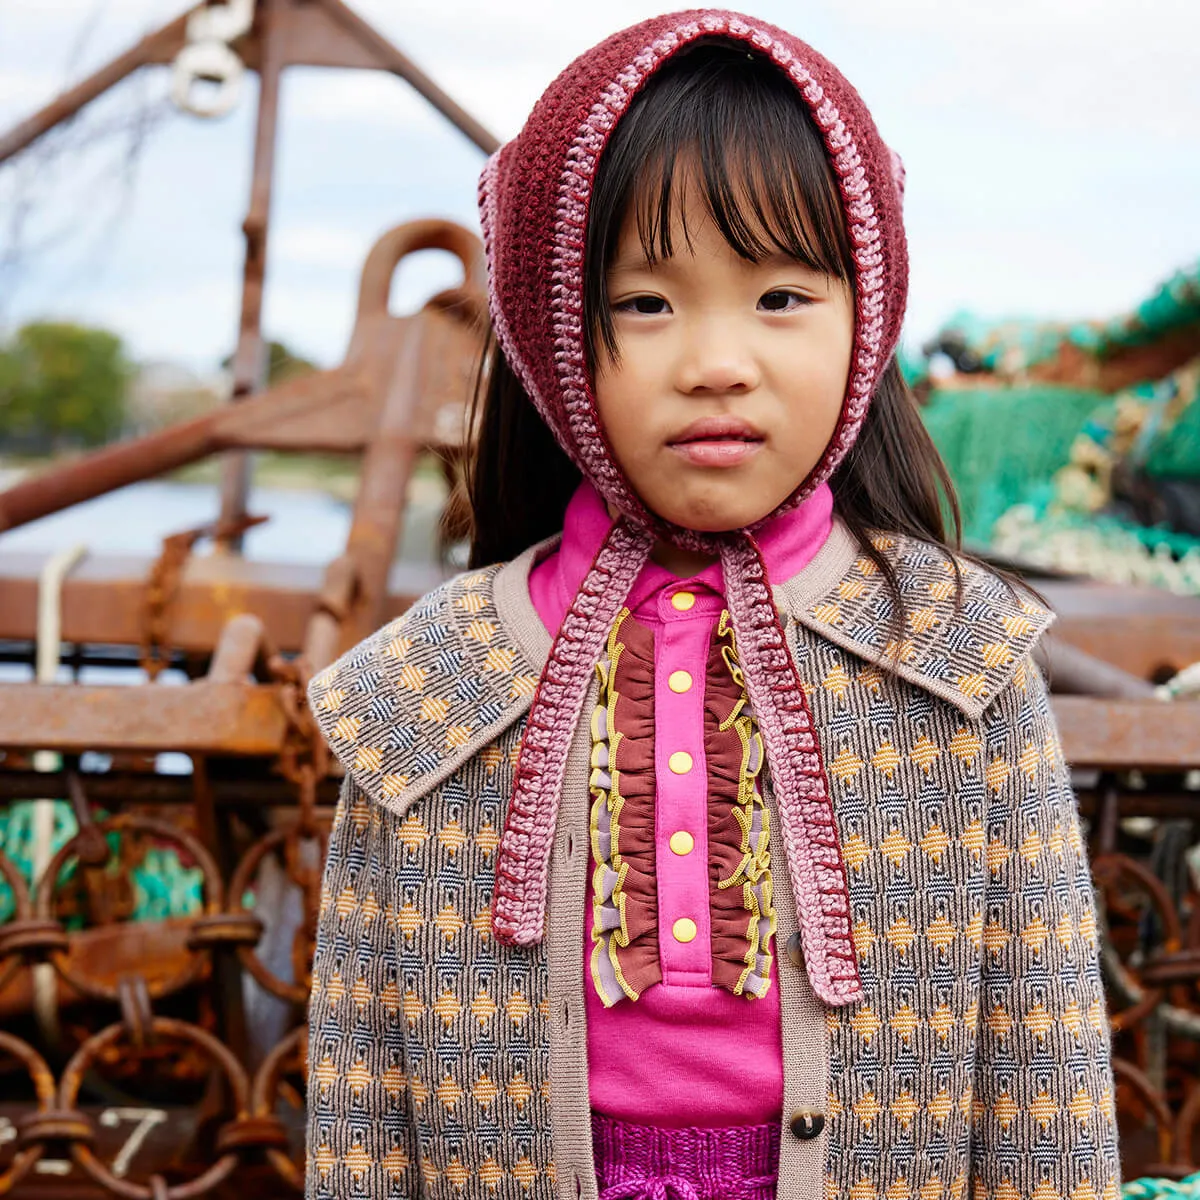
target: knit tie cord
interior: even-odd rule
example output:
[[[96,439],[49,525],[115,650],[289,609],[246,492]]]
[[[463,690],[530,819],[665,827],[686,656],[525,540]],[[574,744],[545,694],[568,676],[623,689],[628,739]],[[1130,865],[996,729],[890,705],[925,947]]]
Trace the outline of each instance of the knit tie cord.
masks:
[[[721,558],[726,598],[736,633],[747,690],[763,737],[782,831],[808,975],[816,995],[831,1006],[843,1005],[863,998],[852,938],[847,883],[828,789],[804,690],[789,652],[759,545],[750,533],[742,533],[722,543]],[[492,913],[493,934],[503,944],[531,946],[542,941],[547,907],[550,860],[567,757],[591,678],[609,632],[650,554],[653,536],[622,518],[610,530],[559,629],[531,706],[498,855]]]

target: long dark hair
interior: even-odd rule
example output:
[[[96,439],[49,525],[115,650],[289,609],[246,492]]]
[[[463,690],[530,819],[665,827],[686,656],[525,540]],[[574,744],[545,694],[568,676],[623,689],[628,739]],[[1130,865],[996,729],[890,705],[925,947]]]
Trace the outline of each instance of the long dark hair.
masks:
[[[654,75],[616,126],[599,164],[590,203],[585,251],[584,314],[589,364],[601,351],[615,358],[619,353],[604,283],[625,218],[632,210],[647,259],[671,256],[671,217],[680,195],[675,173],[682,162],[691,171],[717,228],[737,254],[756,262],[779,250],[854,287],[853,259],[836,182],[819,133],[794,85],[768,59],[727,42],[707,41],[683,50]],[[559,448],[494,340],[488,343],[473,415],[476,438],[466,471],[466,503],[450,511],[446,533],[470,538],[472,567],[506,559],[561,529],[566,506],[581,476]],[[951,479],[919,415],[916,403],[894,359],[883,373],[857,441],[832,478],[835,510],[883,577],[900,616],[904,607],[893,563],[871,541],[880,532],[914,536],[958,553],[961,542],[961,518]]]

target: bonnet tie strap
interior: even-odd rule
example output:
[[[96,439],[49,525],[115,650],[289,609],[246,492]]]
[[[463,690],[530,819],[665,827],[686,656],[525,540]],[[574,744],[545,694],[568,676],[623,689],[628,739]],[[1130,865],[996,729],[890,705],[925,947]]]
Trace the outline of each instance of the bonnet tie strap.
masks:
[[[549,863],[568,752],[591,677],[613,623],[650,554],[653,540],[648,532],[636,529],[622,518],[612,526],[561,625],[535,692],[520,750],[513,794],[510,800],[498,854],[492,912],[492,931],[501,944],[531,946],[542,940],[548,892]]]
[[[762,734],[781,826],[807,971],[815,995],[833,1007],[863,999],[852,935],[848,888],[829,791],[804,690],[787,645],[760,548],[750,533],[722,543],[721,559],[725,593],[736,634],[748,694]],[[609,532],[561,626],[541,676],[526,725],[498,855],[492,911],[492,932],[501,944],[532,946],[542,941],[548,895],[549,865],[568,753],[592,673],[613,623],[650,554],[653,536],[620,519]]]
[[[761,550],[751,534],[723,543],[721,553],[725,593],[734,627],[748,694],[765,743],[767,764],[778,809],[808,976],[817,997],[835,1007],[863,999],[852,935],[848,887],[829,790],[815,736],[811,712],[774,603]]]

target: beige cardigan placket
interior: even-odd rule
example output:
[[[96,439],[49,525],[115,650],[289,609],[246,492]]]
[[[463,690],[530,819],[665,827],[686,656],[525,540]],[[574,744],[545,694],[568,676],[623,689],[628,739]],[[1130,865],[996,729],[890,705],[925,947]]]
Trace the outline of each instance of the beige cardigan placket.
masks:
[[[592,866],[587,833],[590,798],[588,787],[591,746],[589,721],[580,719],[569,754],[552,855],[546,941],[549,981],[550,1074],[557,1190],[562,1200],[598,1200],[591,1132],[583,937],[588,884]],[[784,1081],[778,1200],[817,1200],[822,1195],[828,1145],[829,1050],[824,1008],[810,986],[798,948],[796,908],[787,869],[773,871],[777,921],[777,974],[780,991]],[[552,643],[530,599],[528,577],[533,565],[553,542],[529,550],[497,573],[494,593],[497,610],[531,666],[540,671]],[[836,525],[826,544],[805,570],[788,584],[789,606],[820,597],[838,580],[854,559],[854,544],[841,525]],[[779,828],[778,814],[768,785],[764,796],[774,828]],[[597,685],[593,681],[582,711],[590,712],[596,703]]]

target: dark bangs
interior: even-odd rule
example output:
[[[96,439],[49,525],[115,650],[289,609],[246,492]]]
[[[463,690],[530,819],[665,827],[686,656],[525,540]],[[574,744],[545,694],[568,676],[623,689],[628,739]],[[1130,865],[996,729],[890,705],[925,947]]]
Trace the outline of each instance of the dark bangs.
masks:
[[[585,251],[584,311],[589,363],[594,368],[599,344],[615,360],[618,350],[604,279],[616,253],[622,225],[632,211],[646,260],[651,263],[673,256],[672,223],[677,211],[687,244],[698,217],[680,207],[685,189],[694,188],[721,234],[736,254],[755,263],[782,252],[809,267],[853,285],[853,263],[835,179],[820,134],[794,84],[770,60],[733,42],[700,42],[676,54],[650,80],[617,124],[601,158],[591,197]]]

